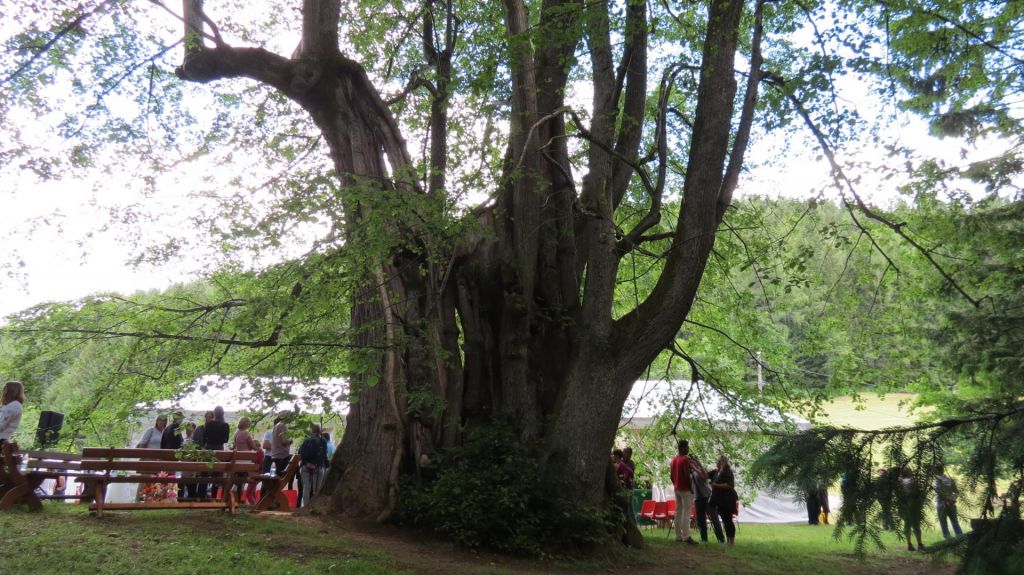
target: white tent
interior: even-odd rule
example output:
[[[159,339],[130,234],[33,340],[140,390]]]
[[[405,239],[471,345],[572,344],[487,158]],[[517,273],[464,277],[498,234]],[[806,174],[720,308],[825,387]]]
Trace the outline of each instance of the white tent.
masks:
[[[754,420],[777,425],[789,423],[800,429],[810,429],[810,423],[805,419],[778,411],[770,407],[724,396],[703,381],[694,382],[679,380],[640,380],[635,383],[624,408],[620,426],[621,435],[628,435],[630,430],[637,431],[651,427],[660,412],[668,406],[678,411],[682,407],[683,428],[687,420],[711,421],[713,425],[740,432],[755,432],[759,429]],[[778,494],[758,491],[753,494],[753,500],[747,505],[741,505],[740,521],[763,523],[787,523],[808,521],[804,501],[789,494]],[[659,477],[652,484],[652,498],[656,500],[671,500],[675,495],[667,477]],[[742,499],[750,499],[751,490],[743,485],[742,470],[737,470],[737,487]],[[831,509],[837,509],[840,502],[838,498],[830,497]],[[668,468],[668,460],[654,466],[663,470]]]

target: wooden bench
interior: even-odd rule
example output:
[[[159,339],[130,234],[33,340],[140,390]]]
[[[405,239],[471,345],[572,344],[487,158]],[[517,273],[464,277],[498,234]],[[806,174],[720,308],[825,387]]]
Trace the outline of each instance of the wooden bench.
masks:
[[[291,505],[283,491],[285,487],[293,480],[297,472],[301,458],[297,453],[291,459],[283,475],[279,477],[273,474],[254,477],[250,478],[251,481],[261,481],[260,500],[252,511],[257,512],[270,510],[276,508],[283,511],[291,509]]]
[[[239,474],[254,474],[260,471],[255,452],[222,451],[210,452],[212,461],[184,461],[179,458],[181,452],[173,450],[130,448],[84,448],[82,456],[81,466],[83,470],[97,472],[92,480],[93,500],[89,508],[101,517],[105,510],[163,509],[174,508],[199,509],[222,509],[234,513],[238,505],[231,486],[249,480]],[[122,503],[105,503],[107,486],[115,483],[159,483],[190,484],[208,483],[220,485],[222,489],[220,498],[212,501],[181,501],[175,500]]]
[[[21,451],[16,443],[4,444],[0,459],[0,510],[10,509],[14,504],[25,503],[32,512],[42,510],[41,499],[75,499],[88,500],[93,492],[89,488],[93,475],[83,472],[81,464],[82,456],[78,454],[48,451]],[[56,479],[61,477],[74,478],[85,487],[83,495],[38,494],[37,490],[46,479]],[[23,462],[25,470],[20,469]]]

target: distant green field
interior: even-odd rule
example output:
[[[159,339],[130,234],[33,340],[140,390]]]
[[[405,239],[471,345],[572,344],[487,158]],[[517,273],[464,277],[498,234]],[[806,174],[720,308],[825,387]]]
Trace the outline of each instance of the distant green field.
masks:
[[[914,423],[924,410],[920,408],[912,411],[910,407],[917,395],[906,393],[890,393],[881,398],[875,395],[863,395],[855,401],[849,397],[836,398],[823,406],[826,413],[825,421],[834,425],[866,429],[877,429]]]

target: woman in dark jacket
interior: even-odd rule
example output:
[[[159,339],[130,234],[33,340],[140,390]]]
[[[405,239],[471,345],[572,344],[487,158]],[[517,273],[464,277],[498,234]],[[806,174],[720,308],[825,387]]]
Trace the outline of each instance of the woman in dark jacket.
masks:
[[[229,424],[225,422],[224,410],[221,406],[217,406],[213,412],[214,416],[213,421],[206,421],[203,437],[203,448],[216,451],[223,450],[229,438]]]
[[[725,539],[717,510],[711,502],[711,493],[710,484],[717,474],[717,469],[709,473],[692,452],[689,456],[692,470],[693,470],[694,502],[696,510],[696,520],[702,542],[708,543],[708,533],[707,524],[710,519],[716,537],[719,543],[724,543]]]
[[[719,513],[725,532],[728,545],[734,545],[735,537],[735,526],[732,518],[734,512],[737,508],[738,497],[736,493],[734,475],[728,460],[725,455],[721,455],[717,461],[717,473],[714,480],[711,484],[712,488],[711,502]]]

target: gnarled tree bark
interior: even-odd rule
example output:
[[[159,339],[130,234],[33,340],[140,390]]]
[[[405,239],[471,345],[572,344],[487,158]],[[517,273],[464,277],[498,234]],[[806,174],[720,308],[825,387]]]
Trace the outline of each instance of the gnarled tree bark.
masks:
[[[505,175],[494,204],[475,212],[481,226],[494,232],[462,238],[446,255],[423,261],[402,247],[427,244],[414,217],[394,221],[395,250],[368,264],[365,285],[354,302],[351,320],[358,344],[376,353],[372,372],[352,375],[353,401],[342,443],[317,504],[322,508],[384,521],[396,507],[399,474],[416,472],[437,449],[457,444],[465,430],[502,416],[518,423],[521,439],[535,443],[554,476],[562,480],[581,504],[598,504],[605,499],[607,457],[630,386],[662,349],[669,345],[690,309],[721,219],[736,184],[734,167],[741,164],[757,93],[757,69],[751,75],[738,130],[733,125],[736,84],[734,66],[743,0],[711,1],[683,199],[662,274],[650,296],[622,318],[614,319],[612,310],[619,260],[661,216],[657,209],[627,238],[615,226],[615,211],[637,173],[647,91],[647,14],[644,2],[628,2],[625,47],[617,64],[609,30],[610,3],[544,0],[539,20],[562,31],[549,38],[529,36],[527,6],[520,0],[504,0],[509,64],[512,73],[512,113]],[[248,77],[276,88],[306,109],[325,137],[342,191],[349,244],[359,246],[358,224],[375,209],[366,194],[405,194],[428,197],[445,193],[448,166],[446,142],[452,56],[458,45],[458,20],[450,3],[444,5],[444,45],[436,45],[440,9],[433,0],[426,1],[422,34],[425,61],[434,69],[427,190],[408,177],[414,167],[396,120],[361,66],[338,51],[338,0],[304,0],[302,45],[290,59],[256,48],[235,48],[214,40],[198,0],[185,0],[186,54],[178,73],[185,80],[204,82],[231,77]],[[588,48],[594,92],[592,120],[581,132],[589,145],[586,169],[578,190],[568,149],[564,97],[572,55],[581,44]],[[409,403],[410,396],[427,392],[445,400],[441,413]],[[730,135],[740,134],[731,150]]]

